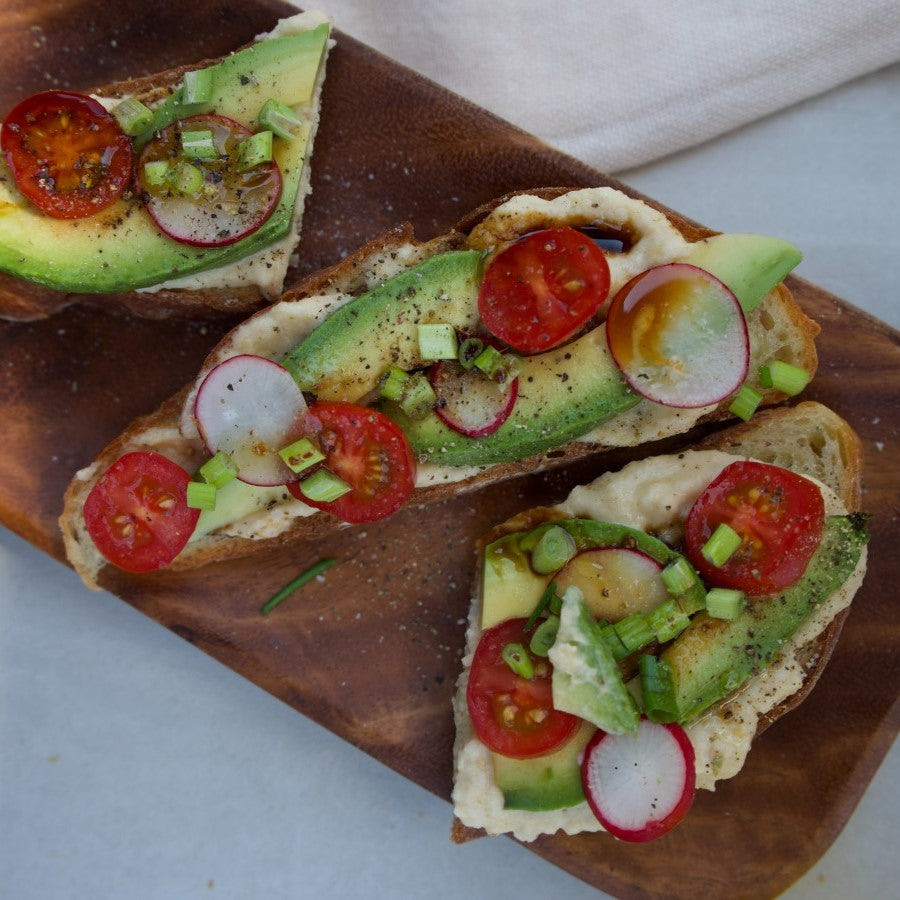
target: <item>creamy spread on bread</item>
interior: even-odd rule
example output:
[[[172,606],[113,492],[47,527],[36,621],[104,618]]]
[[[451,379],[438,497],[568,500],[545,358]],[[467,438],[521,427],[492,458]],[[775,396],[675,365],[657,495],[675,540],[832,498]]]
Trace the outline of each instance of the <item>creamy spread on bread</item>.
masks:
[[[817,607],[763,673],[749,680],[737,693],[712,708],[685,728],[695,750],[697,787],[713,790],[716,782],[739,773],[750,747],[760,718],[802,687],[804,674],[797,657],[799,650],[822,632],[839,612],[848,606],[861,581],[865,565],[865,551],[849,581]],[[631,463],[619,472],[605,474],[586,486],[576,487],[556,509],[567,517],[581,517],[623,524],[646,531],[662,532],[683,522],[693,502],[726,466],[742,458],[714,450],[651,458]],[[539,813],[504,809],[503,794],[494,782],[491,751],[475,736],[466,706],[465,689],[469,667],[480,636],[480,599],[475,600],[470,614],[463,670],[454,704],[457,727],[453,800],[456,813],[462,823],[484,828],[490,833],[509,833],[528,842],[543,833],[603,830],[585,802],[570,808]],[[847,513],[842,501],[826,486],[813,479],[823,494],[826,516]]]

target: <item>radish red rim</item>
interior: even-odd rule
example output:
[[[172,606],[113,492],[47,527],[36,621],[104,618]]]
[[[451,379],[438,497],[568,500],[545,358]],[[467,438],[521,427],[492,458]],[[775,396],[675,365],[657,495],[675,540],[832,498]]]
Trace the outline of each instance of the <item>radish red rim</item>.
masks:
[[[456,361],[444,360],[433,365],[428,376],[436,395],[435,413],[447,426],[457,432],[472,438],[484,437],[497,431],[509,417],[514,407],[518,396],[519,382],[518,377],[505,384],[499,384],[477,369],[466,369]]]
[[[254,134],[239,123],[225,117],[211,114],[193,116],[176,122],[164,129],[143,150],[137,168],[138,183],[148,212],[162,232],[175,240],[195,246],[224,246],[234,243],[259,229],[276,207],[281,196],[282,178],[275,161],[263,162],[244,170],[240,161],[240,145]],[[216,154],[212,159],[187,158],[182,152],[182,133],[210,131]],[[189,166],[200,172],[199,176],[190,170],[195,179],[185,193],[178,186],[179,168]],[[148,164],[167,163],[169,175],[151,181],[144,167]]]
[[[237,467],[239,480],[255,485],[272,486],[289,483],[301,477],[290,469],[278,455],[279,451],[304,435],[309,426],[307,404],[300,389],[287,370],[272,360],[244,353],[224,361],[210,371],[198,390],[194,408],[194,415],[200,434],[210,453],[223,452],[230,456]]]
[[[686,263],[672,263],[652,268],[633,278],[619,291],[611,303],[606,325],[609,350],[628,384],[638,393],[654,402],[676,408],[698,408],[718,403],[735,392],[747,377],[750,352],[747,325],[738,300],[726,285],[704,270]]]

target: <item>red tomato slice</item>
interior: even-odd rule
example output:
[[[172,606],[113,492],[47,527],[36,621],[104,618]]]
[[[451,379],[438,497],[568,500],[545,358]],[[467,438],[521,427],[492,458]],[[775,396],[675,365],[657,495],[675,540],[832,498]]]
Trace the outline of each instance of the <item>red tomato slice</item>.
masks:
[[[349,485],[351,490],[336,500],[324,502],[310,500],[301,493],[300,482],[288,483],[287,488],[296,498],[309,505],[329,512],[346,522],[361,523],[379,520],[397,511],[412,492],[415,482],[416,462],[406,435],[398,425],[378,411],[346,402],[320,402],[309,407],[308,419],[316,424],[316,431],[313,435],[326,459],[322,465]]]
[[[25,197],[49,216],[65,219],[86,217],[102,210],[112,204],[128,186],[132,173],[132,145],[113,115],[94,99],[80,94],[62,91],[47,91],[31,96],[17,105],[3,122],[0,144],[18,187]]]
[[[470,669],[467,690],[467,704],[476,734],[490,749],[509,757],[526,758],[543,755],[557,748],[573,736],[581,722],[576,716],[554,709],[552,705],[552,665],[547,659],[531,657],[535,672],[534,678],[526,679],[512,671],[502,657],[503,648],[510,643],[519,643],[527,650],[532,635],[523,631],[527,619],[512,619],[495,626],[484,633],[476,649]]]
[[[775,593],[792,585],[803,575],[821,539],[824,522],[824,503],[821,492],[811,481],[780,467],[752,461],[740,461],[727,466],[695,502],[688,515],[685,535],[687,555],[703,577],[711,584],[741,590],[752,595]],[[741,535],[742,543],[722,567],[716,567],[702,556],[701,550],[714,530],[723,522]]]
[[[601,249],[589,238],[572,228],[562,227],[535,232],[524,236],[499,253],[487,267],[479,292],[479,314],[490,333],[522,353],[537,353],[555,347],[577,332],[600,308],[607,299],[610,285],[609,267]]]
[[[85,502],[83,514],[88,531],[97,548],[112,563],[128,572],[147,572],[163,567],[175,559],[188,542],[201,511],[187,506],[186,492],[190,477],[184,469],[158,453],[141,451],[124,454],[109,468],[91,490]]]

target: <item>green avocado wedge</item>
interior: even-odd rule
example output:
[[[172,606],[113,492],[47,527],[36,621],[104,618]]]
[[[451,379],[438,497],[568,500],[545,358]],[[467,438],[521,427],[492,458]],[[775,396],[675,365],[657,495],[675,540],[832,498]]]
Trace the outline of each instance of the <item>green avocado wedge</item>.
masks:
[[[0,270],[48,288],[71,293],[107,293],[133,290],[229,264],[253,254],[286,236],[292,229],[295,202],[309,153],[313,118],[309,107],[328,45],[329,26],[325,23],[313,29],[266,40],[238,52],[213,67],[213,106],[210,111],[230,117],[253,129],[258,110],[269,96],[296,108],[305,123],[292,140],[275,139],[272,153],[282,173],[282,195],[274,211],[256,232],[228,246],[196,247],[178,242],[162,233],[136,199],[121,199],[101,213],[79,220],[59,220],[45,215],[29,204],[18,191],[5,161],[0,161]],[[160,106],[158,126],[177,110],[177,92]]]

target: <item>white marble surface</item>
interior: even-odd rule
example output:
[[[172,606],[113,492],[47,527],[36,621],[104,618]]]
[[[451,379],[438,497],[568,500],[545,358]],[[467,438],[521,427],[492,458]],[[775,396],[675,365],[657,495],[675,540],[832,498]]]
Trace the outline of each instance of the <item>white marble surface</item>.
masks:
[[[53,898],[365,898],[376,896],[447,898],[597,897],[602,895],[506,839],[483,840],[459,847],[449,844],[450,807],[324,731],[109,594],[88,592],[73,574],[7,531],[0,529],[0,895],[18,900]],[[769,231],[791,238],[807,252],[799,273],[900,327],[897,287],[900,244],[897,148],[900,144],[900,66],[895,66],[674,157],[623,175],[627,182],[716,228]],[[895,842],[900,830],[900,752],[894,747],[835,846],[785,896],[789,899],[894,896],[900,870]]]

